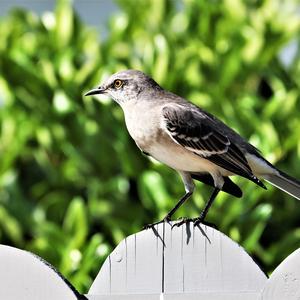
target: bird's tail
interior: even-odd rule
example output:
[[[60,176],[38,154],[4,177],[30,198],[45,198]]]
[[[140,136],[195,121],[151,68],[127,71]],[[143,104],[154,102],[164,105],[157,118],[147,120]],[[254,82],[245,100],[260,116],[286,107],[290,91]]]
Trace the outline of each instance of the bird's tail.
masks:
[[[294,178],[279,170],[277,170],[276,174],[272,174],[264,175],[264,179],[273,185],[287,193],[296,198],[300,201],[300,181]]]

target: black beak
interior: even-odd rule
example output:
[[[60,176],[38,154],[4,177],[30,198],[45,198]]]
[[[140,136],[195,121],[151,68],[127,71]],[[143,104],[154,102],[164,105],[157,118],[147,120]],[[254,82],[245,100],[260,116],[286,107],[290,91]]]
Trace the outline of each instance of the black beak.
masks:
[[[84,96],[87,96],[99,94],[103,94],[105,91],[105,89],[101,87],[97,88],[91,90],[84,94]]]

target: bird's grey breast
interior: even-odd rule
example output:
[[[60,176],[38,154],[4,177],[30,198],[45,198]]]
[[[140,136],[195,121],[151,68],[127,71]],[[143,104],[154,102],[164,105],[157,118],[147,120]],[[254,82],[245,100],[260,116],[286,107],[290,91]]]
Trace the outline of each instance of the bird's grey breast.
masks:
[[[126,126],[130,135],[135,141],[139,148],[144,151],[148,152],[150,147],[157,138],[157,136],[161,130],[159,122],[160,118],[158,117],[159,112],[156,107],[154,107],[149,103],[141,101],[138,101],[134,103],[127,103],[125,107],[123,107],[125,118]]]

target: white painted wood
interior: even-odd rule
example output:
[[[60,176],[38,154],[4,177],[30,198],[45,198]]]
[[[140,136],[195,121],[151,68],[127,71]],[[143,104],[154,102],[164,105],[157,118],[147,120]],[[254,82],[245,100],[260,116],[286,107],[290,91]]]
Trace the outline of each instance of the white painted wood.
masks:
[[[91,288],[88,295],[84,296],[79,294],[52,266],[33,254],[8,246],[0,245],[0,300],[82,300],[86,299],[93,300],[195,300],[201,299],[216,300],[300,300],[300,248],[283,261],[268,280],[265,275],[242,248],[223,234],[213,228],[202,225],[194,228],[192,224],[172,228],[167,223],[156,226],[154,230],[147,230],[128,237],[120,243],[106,260]]]
[[[157,226],[156,234],[151,230],[143,231],[143,234],[138,233],[130,236],[123,240],[113,252],[109,256],[104,263],[89,291],[89,295],[130,294],[142,294],[153,293],[154,290],[160,292],[162,288],[162,255],[163,251],[161,237],[162,233],[161,228]]]
[[[72,290],[54,269],[39,258],[28,252],[11,247],[2,245],[0,245],[0,300],[54,300],[74,300],[79,299],[78,295]]]
[[[263,291],[261,299],[266,300],[300,300],[300,248],[286,258],[275,270],[267,282]]]
[[[94,282],[89,292],[88,297],[95,295],[116,295],[120,295],[151,294],[156,295],[154,299],[195,299],[201,295],[209,295],[209,299],[248,299],[255,300],[263,288],[267,280],[265,275],[246,252],[236,243],[215,229],[202,225],[195,228],[192,223],[173,228],[167,223],[158,225],[154,231],[149,229],[131,236],[122,241],[107,259]],[[242,295],[242,298],[234,298],[234,295]],[[108,296],[107,299],[115,299]]]
[[[159,295],[152,295],[139,294],[135,295],[86,295],[86,297],[90,300],[162,300],[161,296]]]
[[[191,223],[180,227],[174,227],[173,230],[166,230],[166,234],[165,241],[166,245],[165,252],[165,293],[189,293],[212,292],[219,291],[223,293],[233,293],[238,291],[251,293],[259,291],[263,288],[267,278],[250,257],[240,246],[218,231],[210,227],[203,225],[196,227]]]
[[[260,300],[261,294],[259,293],[228,293],[224,294],[224,293],[220,294],[207,292],[208,293],[186,294],[188,293],[182,294],[159,294],[161,295],[153,294],[147,295],[143,294],[139,295],[104,295],[100,296],[92,295],[87,295],[88,300],[201,300],[256,300]]]

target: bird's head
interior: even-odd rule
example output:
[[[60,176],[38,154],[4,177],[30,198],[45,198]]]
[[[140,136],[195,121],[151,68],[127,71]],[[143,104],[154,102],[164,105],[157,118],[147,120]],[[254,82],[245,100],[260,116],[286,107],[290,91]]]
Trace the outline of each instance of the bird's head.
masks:
[[[142,72],[135,70],[124,70],[116,73],[112,75],[106,80],[98,87],[91,90],[86,93],[85,96],[93,95],[104,94],[111,96],[117,103],[121,105],[129,101],[137,100],[139,95],[144,91],[153,88],[159,88],[158,84],[151,78]]]

